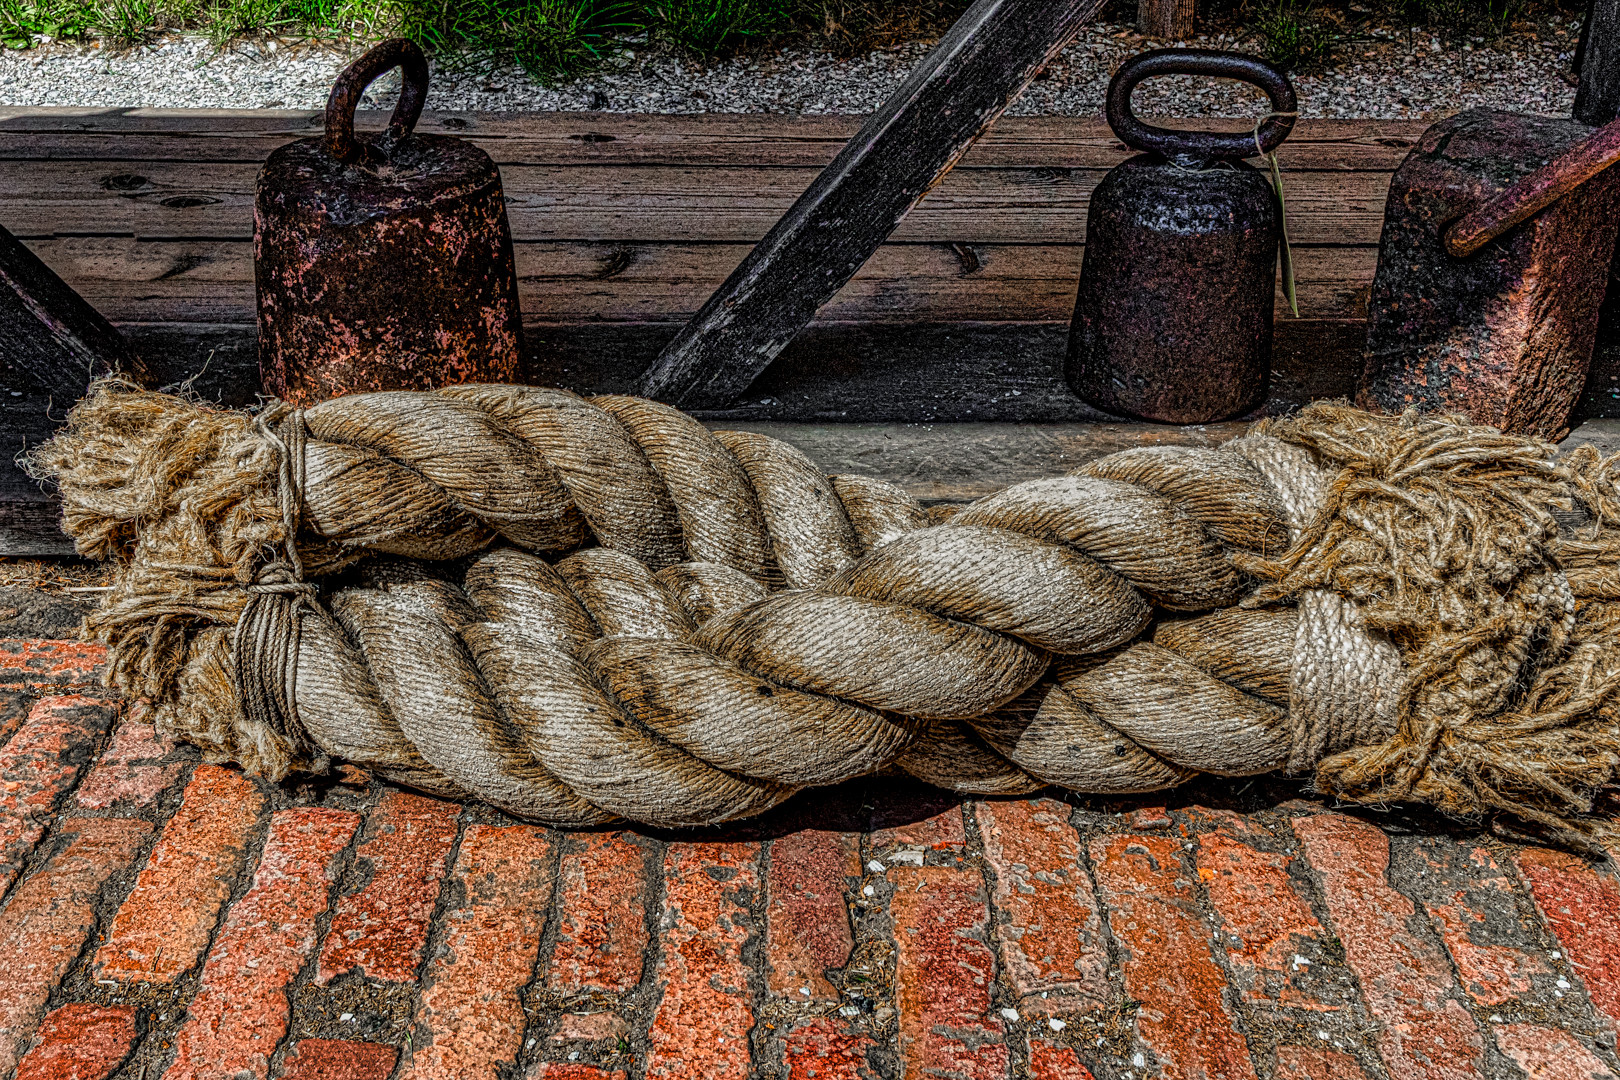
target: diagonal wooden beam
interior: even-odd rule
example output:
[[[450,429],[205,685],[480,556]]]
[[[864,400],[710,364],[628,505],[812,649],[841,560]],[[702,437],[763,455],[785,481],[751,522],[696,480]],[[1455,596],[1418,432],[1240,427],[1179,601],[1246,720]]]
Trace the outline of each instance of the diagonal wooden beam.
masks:
[[[881,109],[877,111],[667,347],[643,377],[635,392],[688,409],[719,409],[738,396],[863,265],[906,215],[1100,8],[1104,0],[977,0]]]
[[[94,377],[120,371],[140,379],[142,363],[119,332],[12,234],[0,226],[0,352],[8,365],[26,372],[51,395],[53,408],[59,413],[78,401]]]

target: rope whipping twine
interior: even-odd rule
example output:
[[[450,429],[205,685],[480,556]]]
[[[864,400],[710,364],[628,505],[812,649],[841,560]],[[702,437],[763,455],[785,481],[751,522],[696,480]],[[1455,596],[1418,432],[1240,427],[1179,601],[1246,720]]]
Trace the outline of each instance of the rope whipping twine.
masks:
[[[1620,769],[1620,500],[1613,462],[1443,417],[1381,417],[1325,404],[1256,427],[1219,449],[1148,447],[1104,456],[1066,475],[1018,484],[962,507],[923,507],[898,487],[864,476],[826,476],[795,448],[757,433],[710,431],[680,412],[647,400],[504,385],[353,395],[297,412],[280,403],[253,417],[110,381],[97,385],[28,467],[61,488],[64,526],[83,555],[117,562],[116,583],[86,627],[111,647],[109,683],[150,703],[162,729],[274,779],[347,761],[400,783],[563,827],[628,820],[672,828],[757,815],[801,790],[894,767],[960,793],[1017,794],[1052,785],[1106,795],[1163,790],[1198,774],[1313,773],[1317,789],[1352,802],[1417,801],[1465,818],[1500,813],[1541,834],[1589,847],[1600,829],[1591,801]]]

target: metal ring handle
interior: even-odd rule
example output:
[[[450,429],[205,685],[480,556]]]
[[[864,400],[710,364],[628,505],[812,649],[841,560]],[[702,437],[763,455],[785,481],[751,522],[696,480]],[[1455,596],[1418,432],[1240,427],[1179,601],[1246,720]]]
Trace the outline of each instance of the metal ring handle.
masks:
[[[397,38],[386,41],[366,52],[339,75],[330,94],[326,108],[323,146],[327,153],[340,162],[351,163],[379,155],[386,157],[388,151],[412,132],[425,104],[429,80],[426,57],[419,47],[408,39]],[[373,81],[396,67],[402,70],[402,88],[388,125],[375,151],[355,138],[354,115],[363,94]]]
[[[1291,133],[1296,118],[1297,100],[1292,84],[1280,70],[1258,57],[1241,53],[1196,49],[1161,49],[1143,53],[1123,63],[1109,84],[1104,113],[1115,135],[1132,148],[1174,159],[1218,160],[1243,158],[1271,152]],[[1131,94],[1138,84],[1149,77],[1175,74],[1199,75],[1240,80],[1254,85],[1267,93],[1273,113],[1262,122],[1255,134],[1181,131],[1153,126],[1138,120],[1131,110]]]

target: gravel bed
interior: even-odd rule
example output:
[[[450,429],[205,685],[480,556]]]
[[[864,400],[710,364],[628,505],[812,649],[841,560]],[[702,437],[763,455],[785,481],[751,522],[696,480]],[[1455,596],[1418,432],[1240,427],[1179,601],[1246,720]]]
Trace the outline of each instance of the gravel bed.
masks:
[[[704,65],[642,44],[611,67],[551,89],[538,85],[516,68],[436,67],[428,109],[500,112],[582,110],[647,113],[868,113],[897,86],[928,46],[913,44],[850,59],[798,47]],[[357,50],[289,42],[242,43],[220,50],[197,38],[173,37],[155,44],[121,52],[89,46],[48,45],[28,50],[0,50],[0,104],[19,106],[265,108],[321,108],[335,75]],[[1568,76],[1578,25],[1570,23],[1497,40],[1446,47],[1429,33],[1391,34],[1337,51],[1332,67],[1294,79],[1303,116],[1430,119],[1480,105],[1551,115],[1568,115],[1575,95]],[[1147,41],[1128,27],[1102,24],[1088,28],[1012,108],[1013,115],[1096,115],[1108,80],[1120,61],[1144,48],[1173,43]],[[1242,84],[1175,78],[1150,80],[1137,91],[1135,102],[1143,115],[1253,115],[1263,98]],[[1221,49],[1254,45],[1227,35],[1176,43]],[[371,105],[391,104],[390,88],[379,81]]]

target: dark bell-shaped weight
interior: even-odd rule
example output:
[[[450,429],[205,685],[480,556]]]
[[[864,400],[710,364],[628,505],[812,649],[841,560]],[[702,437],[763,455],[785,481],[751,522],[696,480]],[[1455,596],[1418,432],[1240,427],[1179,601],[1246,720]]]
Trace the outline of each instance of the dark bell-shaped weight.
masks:
[[[1109,85],[1105,113],[1116,136],[1141,153],[1111,170],[1091,195],[1081,278],[1069,344],[1066,378],[1078,396],[1106,411],[1165,422],[1200,423],[1241,415],[1265,399],[1270,373],[1276,264],[1281,233],[1281,209],[1268,178],[1241,159],[1272,151],[1292,131],[1297,99],[1283,73],[1255,56],[1205,50],[1167,49],[1144,53],[1123,64]],[[1273,111],[1252,133],[1177,132],[1141,123],[1131,112],[1130,93],[1144,78],[1169,74],[1192,74],[1241,79],[1266,91]]]
[[[361,391],[426,389],[464,382],[511,382],[517,379],[522,343],[513,251],[498,169],[486,153],[462,139],[413,133],[425,100],[429,73],[420,48],[397,38],[368,51],[340,75],[328,100],[325,135],[284,145],[272,153],[259,177],[255,213],[255,262],[261,376],[266,390],[300,406]],[[376,139],[355,136],[354,111],[367,85],[396,66],[402,68],[402,90],[387,129]]]

